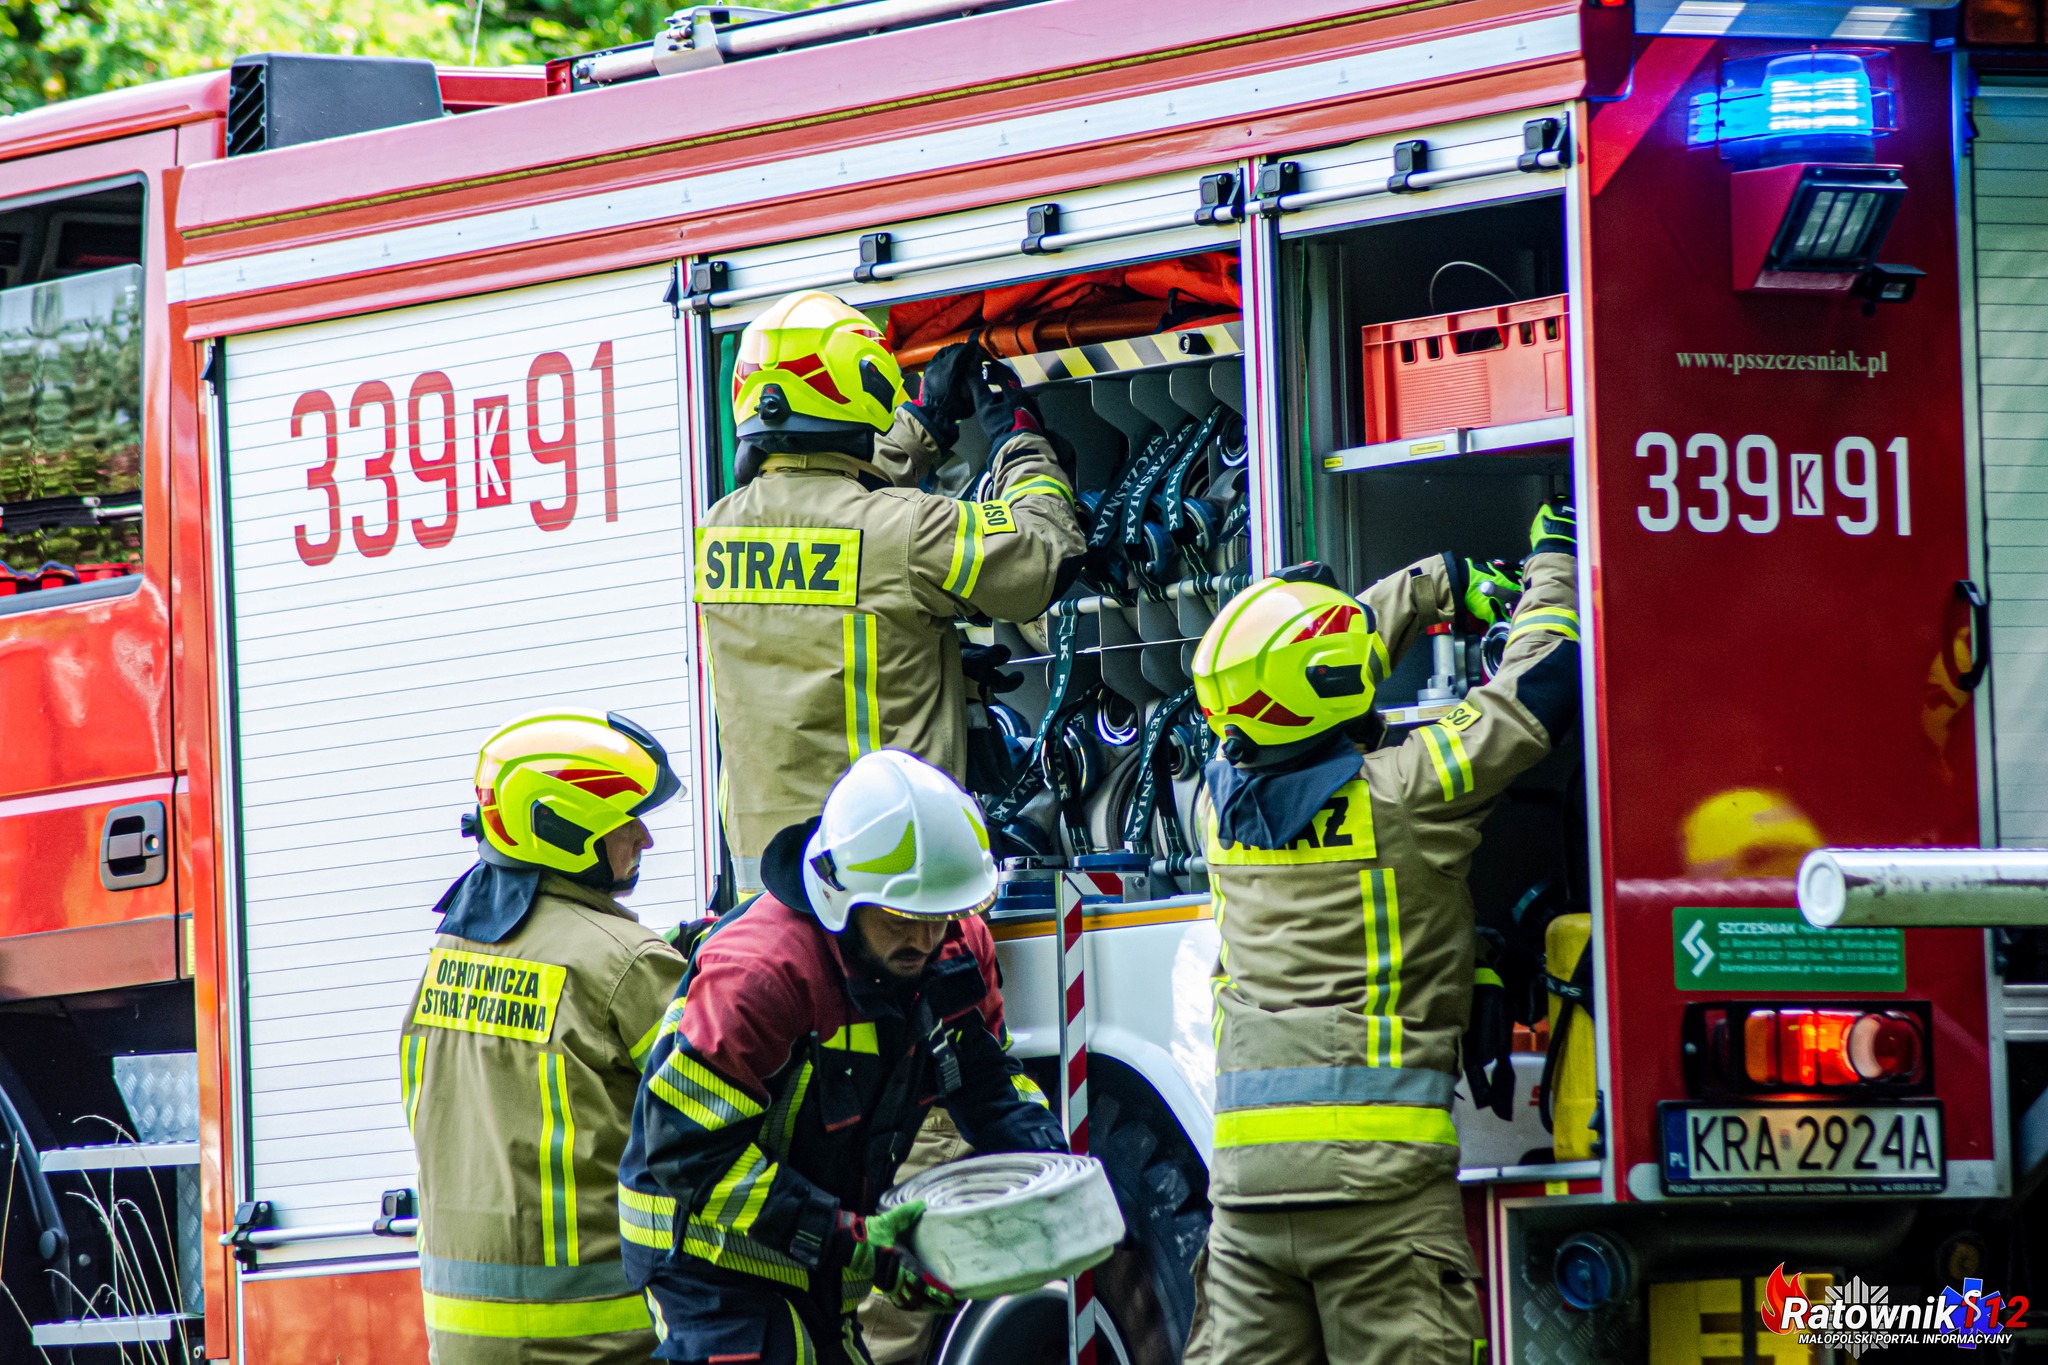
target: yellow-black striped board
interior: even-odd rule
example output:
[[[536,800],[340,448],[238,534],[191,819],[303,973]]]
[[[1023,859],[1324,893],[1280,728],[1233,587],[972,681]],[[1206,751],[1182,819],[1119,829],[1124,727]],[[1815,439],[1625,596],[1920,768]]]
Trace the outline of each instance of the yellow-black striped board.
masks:
[[[1242,354],[1242,322],[1231,322],[1010,358],[1008,362],[1028,387],[1099,375],[1130,372],[1181,364],[1193,360],[1233,356]]]

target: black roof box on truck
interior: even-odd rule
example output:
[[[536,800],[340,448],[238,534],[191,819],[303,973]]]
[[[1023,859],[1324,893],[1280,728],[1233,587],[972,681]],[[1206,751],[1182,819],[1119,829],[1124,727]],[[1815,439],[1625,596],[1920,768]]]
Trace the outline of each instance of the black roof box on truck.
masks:
[[[435,65],[427,60],[379,57],[267,53],[239,57],[231,65],[225,152],[230,157],[442,117],[443,102]]]

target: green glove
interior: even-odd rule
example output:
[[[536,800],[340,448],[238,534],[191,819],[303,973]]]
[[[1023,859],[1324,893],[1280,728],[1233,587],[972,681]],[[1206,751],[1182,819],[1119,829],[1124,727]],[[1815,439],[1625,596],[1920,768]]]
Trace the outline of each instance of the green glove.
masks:
[[[1503,561],[1479,561],[1467,559],[1463,602],[1469,614],[1483,627],[1506,619],[1521,591],[1521,580],[1515,568]]]
[[[1548,501],[1540,508],[1532,522],[1530,532],[1531,554],[1554,553],[1576,554],[1576,525],[1575,510],[1567,497],[1560,495]]]
[[[866,1219],[862,1248],[873,1256],[872,1273],[876,1288],[897,1307],[909,1311],[945,1313],[958,1307],[959,1301],[950,1288],[917,1259],[907,1244],[907,1235],[925,1209],[924,1201],[914,1200]]]
[[[925,1211],[926,1203],[921,1200],[911,1200],[888,1210],[865,1217],[863,1241],[876,1250],[894,1250]]]

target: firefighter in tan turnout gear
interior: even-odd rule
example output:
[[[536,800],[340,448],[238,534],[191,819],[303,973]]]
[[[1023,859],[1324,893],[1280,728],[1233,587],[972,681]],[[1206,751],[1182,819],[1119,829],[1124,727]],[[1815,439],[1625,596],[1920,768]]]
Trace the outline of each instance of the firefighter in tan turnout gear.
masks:
[[[722,768],[721,810],[740,888],[759,890],[759,859],[775,833],[815,815],[833,784],[861,754],[885,747],[909,750],[963,781],[966,761],[966,694],[955,618],[964,612],[1019,621],[1041,615],[1083,553],[1070,484],[1010,371],[969,343],[949,347],[927,365],[918,402],[908,401],[899,368],[869,319],[830,294],[810,290],[782,299],[745,329],[732,382],[739,487],[710,508],[697,538],[696,592],[710,649]],[[991,440],[987,472],[974,500],[924,493],[916,487],[951,447],[960,417],[976,415]]]
[[[1479,588],[1509,575],[1445,555],[1413,565],[1351,598],[1321,565],[1305,565],[1257,583],[1226,606],[1197,647],[1192,670],[1198,699],[1223,748],[1205,771],[1206,860],[1222,943],[1214,979],[1218,1062],[1210,1194],[1215,1210],[1206,1259],[1207,1336],[1192,1354],[1233,1365],[1393,1365],[1397,1362],[1472,1362],[1483,1353],[1481,1299],[1457,1186],[1458,1146],[1450,1109],[1461,1057],[1477,1103],[1503,1105],[1513,1088],[1497,977],[1475,961],[1475,926],[1466,873],[1486,815],[1513,779],[1547,754],[1578,714],[1579,681],[1572,511],[1559,503],[1539,511],[1501,670],[1442,718],[1386,748],[1373,690],[1424,631],[1463,612],[1494,620],[1499,600]],[[1487,994],[1486,1025],[1473,1034],[1475,977]]]
[[[479,841],[479,862],[441,897],[442,924],[400,1042],[403,1100],[419,1163],[421,1282],[432,1358],[437,1365],[635,1365],[648,1361],[657,1345],[648,1306],[622,1272],[616,1182],[642,1064],[684,970],[681,955],[619,905],[637,881],[641,853],[651,842],[640,817],[666,802],[680,786],[658,741],[625,717],[557,708],[516,719],[485,742],[474,779],[479,806],[463,828]]]
[[[830,294],[807,290],[779,300],[742,333],[733,380],[737,489],[711,507],[698,534],[696,584],[709,649],[721,756],[721,813],[741,894],[761,889],[760,858],[777,832],[816,816],[833,785],[861,755],[888,747],[914,753],[963,783],[967,774],[967,691],[956,617],[965,613],[1021,621],[1041,615],[1077,572],[1084,546],[1073,508],[1072,485],[1011,370],[970,342],[947,347],[926,365],[917,402],[908,400],[899,367],[871,320]],[[988,464],[972,499],[955,499],[916,488],[953,446],[960,418],[976,417],[989,441]],[[877,1297],[862,1311],[871,1350],[880,1365],[917,1358],[931,1320],[900,1313]],[[943,1109],[933,1109],[898,1178],[970,1153]]]

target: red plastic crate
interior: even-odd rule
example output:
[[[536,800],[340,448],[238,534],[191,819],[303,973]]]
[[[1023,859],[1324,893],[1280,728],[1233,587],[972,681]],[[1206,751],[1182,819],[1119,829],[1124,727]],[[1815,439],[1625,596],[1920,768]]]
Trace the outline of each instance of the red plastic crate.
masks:
[[[1496,307],[1372,325],[1362,328],[1366,441],[1367,445],[1460,428],[1488,427],[1569,414],[1570,402],[1566,333],[1567,296],[1560,295]]]

